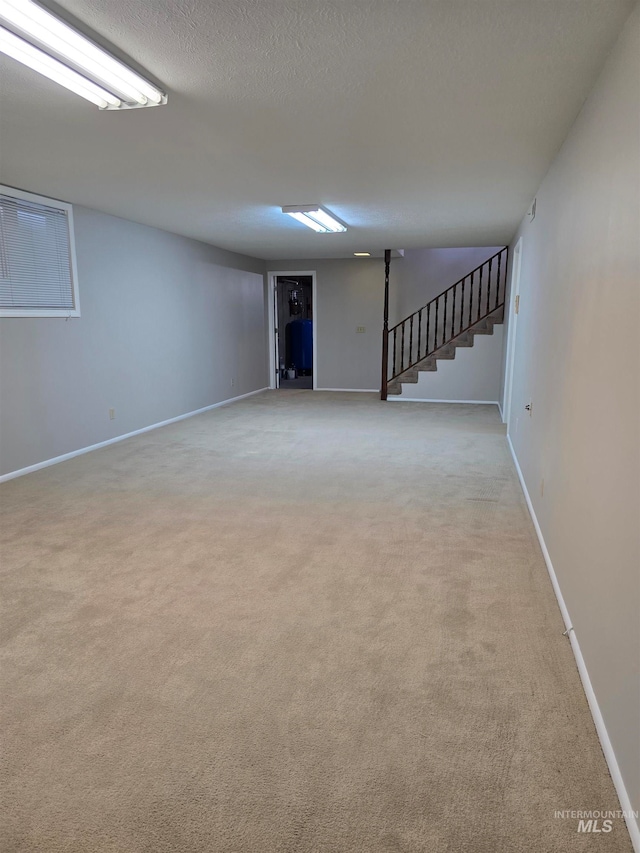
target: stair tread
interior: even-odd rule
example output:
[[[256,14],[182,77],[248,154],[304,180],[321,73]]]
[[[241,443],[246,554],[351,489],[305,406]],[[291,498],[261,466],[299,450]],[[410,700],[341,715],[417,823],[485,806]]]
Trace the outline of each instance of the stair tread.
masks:
[[[448,340],[439,348],[430,353],[425,358],[408,368],[388,383],[388,394],[397,395],[402,394],[402,384],[416,384],[419,380],[419,372],[437,372],[437,360],[455,360],[457,347],[474,347],[474,335],[493,335],[493,326],[503,323],[504,315],[504,306],[499,306],[487,315],[481,318],[457,336]]]

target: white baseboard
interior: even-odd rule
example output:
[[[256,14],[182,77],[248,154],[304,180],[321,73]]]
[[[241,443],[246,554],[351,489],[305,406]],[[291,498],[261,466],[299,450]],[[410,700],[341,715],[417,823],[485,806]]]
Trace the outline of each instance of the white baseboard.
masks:
[[[404,402],[442,403],[461,404],[495,405],[499,405],[497,401],[485,400],[463,400],[441,399],[411,398],[394,395],[390,395],[388,398],[389,401]]]
[[[640,826],[633,816],[634,809],[631,803],[597,700],[571,619],[539,524],[529,494],[511,439],[507,435],[507,440],[529,511],[539,542],[572,648],[583,687],[607,764],[620,802],[635,853],[640,853]]]
[[[379,393],[379,389],[365,389],[343,388],[322,388],[318,387],[313,390],[320,391],[342,392],[363,393]]]
[[[497,401],[497,404],[502,422],[505,423],[505,421],[503,413],[503,409],[501,404],[500,401]]]
[[[124,440],[195,416],[222,406],[228,405],[269,389],[262,388],[236,397],[227,399],[205,407],[136,430],[50,459],[35,464],[0,476],[0,483],[10,480],[65,461]]]

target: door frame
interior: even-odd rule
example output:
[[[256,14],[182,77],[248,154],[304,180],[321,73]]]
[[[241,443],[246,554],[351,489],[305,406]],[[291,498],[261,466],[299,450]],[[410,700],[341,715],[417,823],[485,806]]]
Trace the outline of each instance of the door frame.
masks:
[[[511,419],[516,337],[518,320],[523,239],[521,235],[514,247],[511,275],[511,283],[508,314],[507,347],[506,351],[505,380],[504,394],[502,408],[503,422],[507,424],[507,434],[508,436]],[[516,300],[518,300],[518,312],[516,312]]]
[[[282,277],[311,276],[312,294],[312,343],[313,349],[312,356],[313,360],[312,379],[313,390],[317,390],[317,303],[316,270],[277,270],[267,272],[268,287],[267,291],[268,307],[268,316],[269,326],[268,331],[269,389],[276,389],[280,383],[277,383],[275,323],[274,304],[275,297],[276,279]]]

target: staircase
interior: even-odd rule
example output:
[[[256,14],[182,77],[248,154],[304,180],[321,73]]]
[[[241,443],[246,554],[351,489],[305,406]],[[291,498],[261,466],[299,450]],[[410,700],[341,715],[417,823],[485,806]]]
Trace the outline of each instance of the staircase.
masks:
[[[508,253],[506,247],[420,308],[389,329],[387,318],[387,301],[385,297],[385,323],[383,335],[382,400],[387,399],[387,395],[400,395],[403,383],[417,383],[421,371],[433,372],[437,370],[437,362],[441,359],[451,360],[455,358],[458,347],[473,347],[476,335],[492,335],[495,324],[503,323]],[[385,296],[388,285],[388,265],[386,265]]]

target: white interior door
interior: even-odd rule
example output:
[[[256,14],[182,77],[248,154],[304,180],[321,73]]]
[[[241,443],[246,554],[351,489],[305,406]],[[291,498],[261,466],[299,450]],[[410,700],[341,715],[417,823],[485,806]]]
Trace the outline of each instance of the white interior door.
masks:
[[[505,390],[503,402],[503,420],[507,425],[507,433],[509,433],[509,427],[511,419],[511,407],[514,369],[515,347],[520,300],[520,278],[522,251],[522,237],[520,237],[514,249],[509,307],[509,315],[507,349],[505,381]]]

